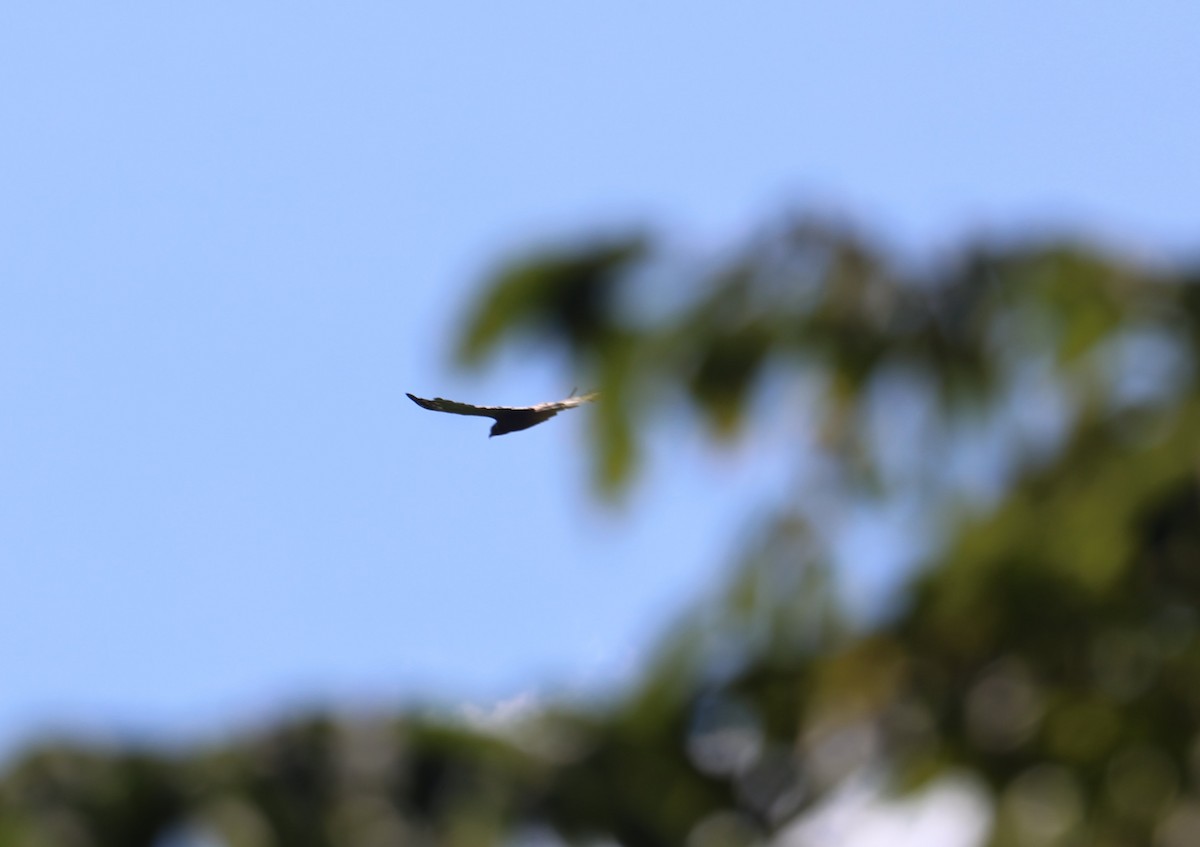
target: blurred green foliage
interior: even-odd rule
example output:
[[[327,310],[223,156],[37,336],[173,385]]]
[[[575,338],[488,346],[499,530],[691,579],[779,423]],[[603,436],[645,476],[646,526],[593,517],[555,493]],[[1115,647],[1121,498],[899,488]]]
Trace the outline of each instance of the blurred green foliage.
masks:
[[[633,484],[648,429],[699,422],[719,443],[761,438],[760,416],[793,422],[779,462],[822,463],[818,478],[800,474],[792,503],[763,502],[759,531],[712,600],[683,617],[636,689],[609,709],[549,708],[492,730],[410,713],[383,720],[312,718],[217,749],[184,754],[44,748],[13,762],[0,783],[0,845],[467,845],[613,842],[633,846],[764,844],[850,781],[867,773],[901,794],[951,774],[985,788],[991,808],[984,821],[990,845],[1187,845],[1200,843],[1200,484],[1200,289],[1195,272],[1145,267],[1079,244],[973,246],[933,266],[903,267],[855,234],[817,222],[785,220],[703,269],[644,236],[560,249],[515,262],[492,279],[467,317],[459,350],[463,364],[481,363],[510,340],[534,339],[569,360],[582,385],[603,392],[592,418],[597,491],[614,498]],[[863,618],[847,615],[841,593],[856,562],[838,559],[830,514],[864,505],[906,508],[923,559],[890,607]],[[961,467],[991,467],[982,491]]]

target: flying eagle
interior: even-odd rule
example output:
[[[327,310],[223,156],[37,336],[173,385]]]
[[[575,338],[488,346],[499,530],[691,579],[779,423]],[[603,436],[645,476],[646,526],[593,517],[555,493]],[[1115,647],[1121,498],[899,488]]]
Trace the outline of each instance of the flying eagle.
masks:
[[[490,431],[489,437],[525,429],[541,423],[553,417],[560,411],[576,407],[584,403],[594,400],[599,394],[591,393],[580,396],[573,396],[564,400],[523,407],[497,407],[477,406],[439,398],[428,400],[407,393],[408,397],[416,404],[428,410],[473,416],[492,417],[495,421]]]

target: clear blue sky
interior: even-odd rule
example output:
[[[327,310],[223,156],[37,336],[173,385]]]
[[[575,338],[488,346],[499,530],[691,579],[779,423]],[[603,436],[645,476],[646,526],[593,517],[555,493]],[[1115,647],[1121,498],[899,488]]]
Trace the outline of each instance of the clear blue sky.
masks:
[[[490,442],[483,421],[434,417],[410,404],[403,391],[511,404],[553,399],[573,387],[561,364],[514,352],[474,377],[448,368],[448,341],[479,279],[505,255],[594,228],[648,224],[705,248],[728,241],[786,205],[840,209],[904,250],[926,251],[973,232],[1023,233],[1035,228],[1106,234],[1154,258],[1198,247],[1200,9],[1178,2],[639,3],[514,3],[177,4],[9,3],[0,14],[0,753],[50,730],[176,739],[223,732],[309,704],[464,703],[601,687],[631,673],[669,619],[712,582],[763,490],[780,484],[756,449],[713,456],[682,422],[652,433],[651,465],[624,510],[606,513],[587,496],[582,414]],[[529,483],[526,497],[510,497],[512,478]]]

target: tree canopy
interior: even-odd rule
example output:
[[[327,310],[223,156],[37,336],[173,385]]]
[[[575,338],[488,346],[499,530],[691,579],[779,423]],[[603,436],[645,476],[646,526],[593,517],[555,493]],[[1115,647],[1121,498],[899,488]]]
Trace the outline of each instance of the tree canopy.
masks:
[[[821,221],[784,217],[724,256],[690,257],[649,234],[556,246],[512,262],[487,281],[464,321],[457,355],[464,366],[484,363],[508,342],[537,339],[599,393],[591,419],[595,491],[614,498],[634,484],[653,427],[699,425],[718,443],[756,439],[763,409],[794,422],[795,436],[778,460],[805,467],[787,504],[763,500],[759,536],[743,550],[727,584],[681,620],[633,691],[613,705],[591,710],[563,703],[497,731],[414,712],[355,722],[319,716],[247,736],[241,743],[183,753],[44,747],[12,763],[0,781],[0,845],[153,845],[201,832],[227,845],[593,843],[600,838],[631,846],[765,844],[852,779],[870,774],[901,795],[946,778],[972,781],[989,797],[988,844],[1182,845],[1200,842],[1200,641],[1196,614],[1200,585],[1200,275],[1195,268],[1152,266],[1088,244],[979,242],[934,262],[902,262],[859,234]],[[866,615],[848,613],[839,586],[855,564],[835,551],[836,515],[855,509],[901,510],[919,559],[890,605]]]

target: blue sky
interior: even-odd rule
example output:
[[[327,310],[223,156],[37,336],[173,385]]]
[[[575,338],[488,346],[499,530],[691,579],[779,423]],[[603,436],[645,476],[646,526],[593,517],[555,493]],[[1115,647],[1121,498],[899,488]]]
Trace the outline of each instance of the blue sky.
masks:
[[[1187,3],[1012,2],[1002,4],[678,3],[339,4],[17,4],[0,11],[0,739],[3,752],[53,730],[123,738],[216,735],[306,705],[490,702],[524,695],[595,690],[631,674],[670,618],[713,582],[757,503],[785,485],[769,459],[773,434],[735,451],[714,453],[681,421],[652,432],[648,468],[623,509],[603,510],[587,496],[582,412],[537,429],[489,442],[484,421],[435,417],[410,404],[403,392],[515,404],[558,398],[575,384],[560,362],[513,350],[480,375],[450,369],[448,340],[487,269],[530,247],[594,231],[648,225],[700,250],[721,247],[783,208],[837,209],[903,251],[934,252],[971,233],[1091,232],[1153,259],[1195,253],[1200,120],[1194,107],[1200,13]]]

